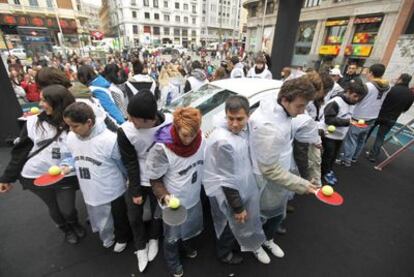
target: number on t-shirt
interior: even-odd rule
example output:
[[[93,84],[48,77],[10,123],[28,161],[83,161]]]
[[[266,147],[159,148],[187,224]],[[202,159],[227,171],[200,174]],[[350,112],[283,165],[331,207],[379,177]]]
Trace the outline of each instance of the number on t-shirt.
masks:
[[[192,176],[192,181],[191,181],[193,185],[197,180],[197,176],[198,178],[197,173],[197,171],[195,171]]]
[[[52,159],[61,159],[61,155],[60,148],[52,148]]]
[[[79,174],[81,179],[91,179],[90,172],[88,168],[79,167]]]

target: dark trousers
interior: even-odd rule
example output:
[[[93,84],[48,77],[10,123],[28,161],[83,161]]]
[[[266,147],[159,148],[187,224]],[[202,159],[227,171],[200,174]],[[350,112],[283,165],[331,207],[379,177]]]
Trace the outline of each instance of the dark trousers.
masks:
[[[370,157],[376,159],[380,153],[382,145],[384,144],[385,137],[392,128],[394,126],[395,122],[394,120],[380,119],[379,118],[371,128],[368,134],[367,139],[367,141],[371,134],[377,126],[379,126],[375,141],[370,152]]]
[[[139,205],[134,204],[132,200],[132,196],[129,192],[127,194],[128,216],[134,239],[135,246],[137,250],[145,249],[147,244],[148,240],[153,239],[159,239],[161,235],[162,231],[162,223],[161,219],[156,219],[152,218],[148,223],[143,221],[144,205],[145,201],[149,201],[151,210],[152,217],[154,216],[155,211],[158,204],[156,198],[153,193],[151,187],[141,187],[141,189],[143,200],[143,204]]]
[[[303,143],[296,140],[294,140],[293,147],[293,153],[294,159],[301,177],[305,179],[309,179],[308,169],[309,165],[308,158],[309,143]]]
[[[76,192],[76,188],[72,187],[53,189],[31,190],[31,192],[38,196],[46,205],[48,208],[50,216],[55,223],[60,227],[64,226],[64,225],[78,222],[78,216],[77,211],[75,206]]]
[[[188,240],[184,241],[180,240],[172,242],[170,240],[170,242],[166,239],[164,239],[163,242],[164,257],[166,261],[168,269],[170,273],[174,273],[178,271],[182,270],[182,266],[180,258],[180,252],[188,253],[192,250],[189,249],[193,249],[193,240]]]
[[[325,137],[323,138],[322,139],[322,144],[323,148],[322,159],[321,167],[322,175],[324,175],[331,171],[336,158],[339,152],[342,142],[342,140],[336,140]]]
[[[111,213],[113,218],[114,224],[114,233],[116,242],[121,243],[125,243],[130,240],[132,236],[128,218],[127,213],[127,209],[124,194],[111,202]]]
[[[227,224],[224,230],[219,239],[217,239],[216,247],[217,257],[220,259],[225,258],[227,255],[238,247],[238,244],[229,226],[229,224]]]
[[[263,226],[263,230],[267,241],[273,239],[274,235],[275,235],[278,228],[284,217],[284,215],[282,214],[268,219],[267,220]]]

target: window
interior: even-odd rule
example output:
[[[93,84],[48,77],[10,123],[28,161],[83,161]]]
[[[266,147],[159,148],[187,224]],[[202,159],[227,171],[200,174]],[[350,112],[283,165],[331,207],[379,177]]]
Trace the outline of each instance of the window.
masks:
[[[170,28],[168,27],[164,27],[164,35],[169,35],[170,33]]]
[[[192,5],[192,13],[196,13],[196,5]]]
[[[131,0],[131,6],[136,6],[136,0]]]
[[[20,0],[14,0],[14,4],[16,5],[20,5]],[[7,4],[7,1],[6,2]]]
[[[295,55],[307,55],[310,53],[315,31],[316,26],[316,22],[301,22],[299,26],[298,32],[295,45],[295,49],[294,51]]]
[[[174,36],[180,36],[180,29],[178,28],[174,28]]]
[[[132,11],[132,16],[133,18],[137,18],[137,14],[136,11]]]
[[[188,4],[184,4],[184,10],[188,10]]]
[[[160,27],[153,27],[153,34],[156,35],[160,35]]]
[[[38,1],[36,0],[29,0],[29,5],[32,6],[39,6],[38,3]]]
[[[131,26],[133,27],[133,34],[138,34],[138,26],[136,25]]]
[[[342,26],[334,26],[328,27],[327,36],[326,34],[325,44],[332,45],[338,45],[342,44],[343,38],[344,40],[344,35],[348,26],[344,25]]]
[[[188,17],[184,17],[184,23],[188,23]]]
[[[150,19],[150,13],[146,12],[144,13],[145,19]]]
[[[194,30],[193,29],[191,33],[194,38],[196,35],[196,31]]]
[[[183,29],[182,32],[182,36],[186,36],[184,37],[188,36],[188,30],[187,29]]]
[[[175,18],[175,22],[180,22],[180,16],[176,16]]]
[[[53,4],[52,0],[46,0],[47,7],[49,8],[53,8]],[[78,5],[78,10],[82,10],[81,9]]]
[[[153,0],[153,7],[159,8],[157,7],[159,7],[158,0]]]
[[[256,17],[257,11],[257,5],[253,5],[250,10],[249,12],[251,17]]]
[[[175,5],[175,9],[179,9],[180,8],[180,4],[176,2]]]
[[[149,5],[149,0],[143,0],[144,6],[148,7]]]
[[[192,24],[196,24],[196,18],[193,17],[192,20]]]
[[[164,21],[169,22],[170,20],[170,16],[168,15],[164,15]]]
[[[154,14],[154,19],[157,20],[161,19],[159,18],[159,14],[157,13]]]
[[[144,33],[151,33],[151,27],[149,26],[144,26]]]
[[[164,8],[168,8],[168,1],[164,1]]]
[[[303,7],[305,7],[305,8],[318,6],[320,4],[321,0],[305,0]]]
[[[271,1],[267,3],[266,10],[266,14],[273,14],[274,10],[274,3],[275,2]]]

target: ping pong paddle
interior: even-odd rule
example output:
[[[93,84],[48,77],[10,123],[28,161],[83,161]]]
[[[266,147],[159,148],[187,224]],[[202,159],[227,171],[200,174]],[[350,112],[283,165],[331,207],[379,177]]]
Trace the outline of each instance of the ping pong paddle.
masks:
[[[335,191],[332,195],[328,196],[327,196],[322,193],[322,189],[318,189],[315,193],[315,195],[320,201],[330,205],[337,206],[339,206],[343,204],[343,198],[339,193]]]
[[[369,126],[366,124],[360,124],[356,122],[354,122],[351,124],[359,128],[365,128]]]
[[[186,221],[187,217],[187,210],[185,207],[181,206],[175,209],[174,209],[167,207],[163,208],[162,211],[162,218],[165,223],[170,226],[176,226],[180,225]]]
[[[66,176],[62,173],[61,173],[57,175],[52,175],[48,173],[46,173],[35,179],[34,184],[34,185],[39,186],[48,186],[56,183],[63,179]]]

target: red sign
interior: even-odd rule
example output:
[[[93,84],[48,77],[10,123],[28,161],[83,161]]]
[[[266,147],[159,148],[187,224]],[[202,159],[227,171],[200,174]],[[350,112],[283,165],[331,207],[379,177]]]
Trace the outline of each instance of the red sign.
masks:
[[[98,31],[92,31],[91,34],[92,37],[97,40],[102,40],[104,36],[104,34]]]

